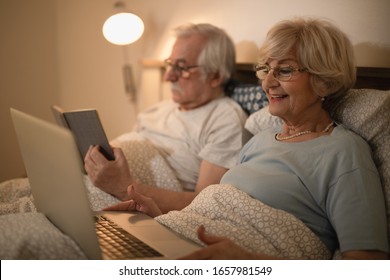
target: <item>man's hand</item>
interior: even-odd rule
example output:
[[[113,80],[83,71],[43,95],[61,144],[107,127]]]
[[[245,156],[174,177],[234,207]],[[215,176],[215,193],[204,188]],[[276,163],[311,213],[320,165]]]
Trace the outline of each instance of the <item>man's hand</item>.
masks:
[[[122,200],[128,199],[127,191],[127,187],[132,183],[132,179],[125,156],[120,148],[113,148],[115,160],[111,161],[107,160],[100,152],[98,146],[91,146],[86,155],[84,161],[85,162],[84,166],[90,179],[95,186],[112,195]]]

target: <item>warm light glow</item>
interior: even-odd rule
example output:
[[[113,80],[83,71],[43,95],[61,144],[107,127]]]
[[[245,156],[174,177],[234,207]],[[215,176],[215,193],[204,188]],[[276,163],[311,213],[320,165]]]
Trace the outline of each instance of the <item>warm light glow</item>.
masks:
[[[144,29],[144,25],[142,20],[137,16],[131,13],[118,13],[108,18],[105,22],[102,29],[104,37],[111,43],[118,45],[125,45],[130,44],[138,40],[142,36]]]

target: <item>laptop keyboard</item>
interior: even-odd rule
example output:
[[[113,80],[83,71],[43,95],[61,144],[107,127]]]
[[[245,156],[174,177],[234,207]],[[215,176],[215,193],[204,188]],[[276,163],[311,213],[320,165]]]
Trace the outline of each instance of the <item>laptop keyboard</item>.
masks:
[[[113,222],[107,218],[103,216],[95,216],[96,229],[98,238],[102,251],[108,258],[113,259],[138,259],[156,257],[161,257],[162,255],[154,249],[126,231]]]

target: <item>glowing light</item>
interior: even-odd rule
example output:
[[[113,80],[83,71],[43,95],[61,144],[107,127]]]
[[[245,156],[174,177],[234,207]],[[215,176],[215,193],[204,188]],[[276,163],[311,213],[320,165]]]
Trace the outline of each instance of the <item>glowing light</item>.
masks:
[[[102,31],[104,36],[110,43],[118,45],[125,45],[130,44],[138,40],[142,35],[144,31],[144,24],[142,20],[137,16],[131,13],[126,13],[122,12],[114,15],[108,18],[105,22],[103,26]]]

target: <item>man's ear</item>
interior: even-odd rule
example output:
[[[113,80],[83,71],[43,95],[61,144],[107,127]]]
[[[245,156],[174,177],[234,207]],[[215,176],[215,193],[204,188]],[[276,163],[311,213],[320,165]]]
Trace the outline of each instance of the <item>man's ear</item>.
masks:
[[[220,87],[222,85],[223,81],[223,80],[222,76],[218,73],[213,73],[215,74],[210,74],[209,79],[210,79],[210,83],[211,87],[216,88],[216,87]]]

